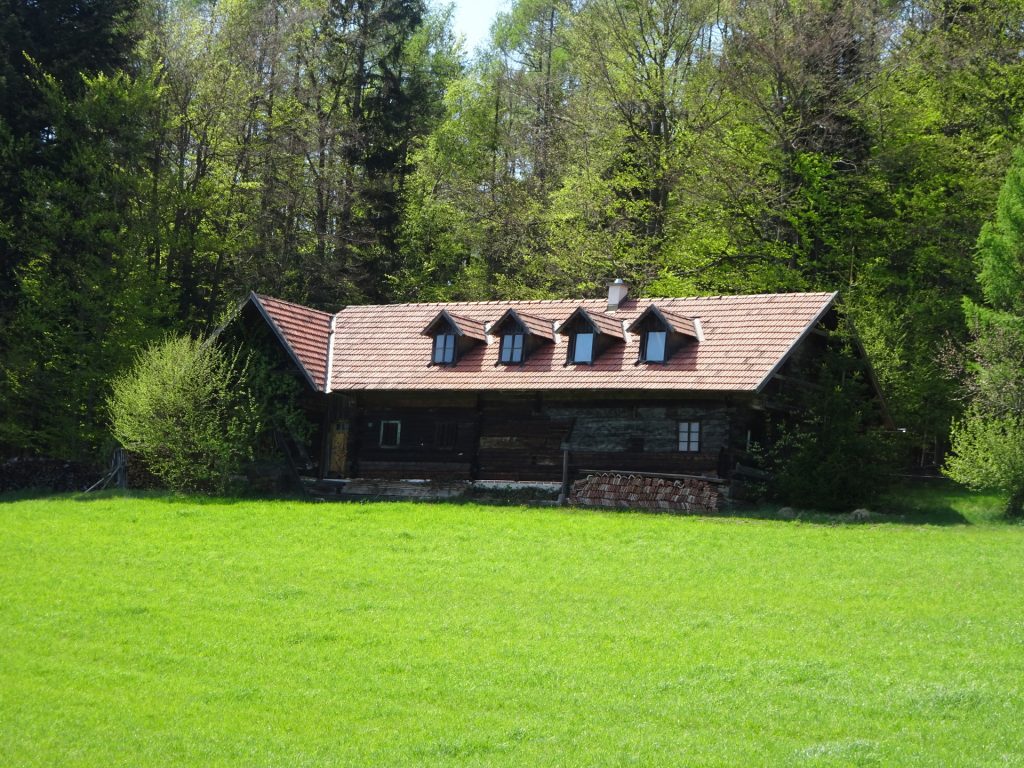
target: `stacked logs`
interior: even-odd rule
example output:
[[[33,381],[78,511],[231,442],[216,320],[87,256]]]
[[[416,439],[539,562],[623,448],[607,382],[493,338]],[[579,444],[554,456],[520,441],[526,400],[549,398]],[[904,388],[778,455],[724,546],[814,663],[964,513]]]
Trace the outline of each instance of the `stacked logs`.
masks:
[[[722,506],[722,497],[715,484],[696,478],[671,479],[611,473],[591,474],[574,482],[568,501],[574,505],[691,513],[717,512]]]

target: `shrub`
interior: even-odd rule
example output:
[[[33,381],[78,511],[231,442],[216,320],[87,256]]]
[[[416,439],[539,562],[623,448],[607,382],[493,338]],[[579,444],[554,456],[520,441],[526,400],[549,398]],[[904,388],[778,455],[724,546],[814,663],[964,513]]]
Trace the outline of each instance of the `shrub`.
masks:
[[[307,443],[312,433],[312,423],[299,405],[303,390],[303,386],[296,377],[280,370],[267,352],[255,347],[247,359],[246,380],[257,410],[257,419],[260,431],[254,448],[256,458],[279,458],[280,450],[274,435],[283,434],[298,443]]]
[[[952,451],[942,471],[956,482],[978,490],[994,490],[1007,494],[1008,499],[1005,511],[1008,517],[1024,517],[1024,418],[1011,416],[998,418],[984,415],[976,407],[962,422],[954,424],[951,434]]]
[[[833,418],[828,418],[819,411],[810,414],[800,422],[786,429],[769,452],[773,472],[769,487],[770,494],[773,498],[798,507],[832,510],[848,509],[870,501],[892,482],[891,463],[896,460],[893,442],[881,429],[863,427],[855,414],[832,413]]]
[[[114,436],[127,449],[140,455],[149,468],[174,491],[226,492],[232,478],[251,457],[259,421],[259,409],[246,381],[248,361],[212,342],[205,342],[182,336],[172,336],[148,347],[139,354],[130,369],[115,379],[107,406]]]
[[[862,366],[848,346],[828,353],[814,372],[805,372],[807,379],[817,383],[803,398],[794,400],[794,411],[801,413],[780,428],[776,439],[764,452],[764,465],[771,475],[767,490],[772,497],[789,505],[827,510],[849,509],[869,501],[892,482],[893,466],[899,464],[899,447],[893,434],[884,430],[878,403],[874,400]]]

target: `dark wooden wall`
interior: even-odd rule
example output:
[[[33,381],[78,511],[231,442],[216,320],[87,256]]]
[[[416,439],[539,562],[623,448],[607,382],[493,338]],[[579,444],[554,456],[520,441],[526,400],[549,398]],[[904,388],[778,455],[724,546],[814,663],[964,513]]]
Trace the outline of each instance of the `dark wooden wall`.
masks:
[[[354,397],[355,407],[351,409],[351,433],[353,441],[350,448],[356,475],[367,477],[467,479],[473,475],[479,430],[479,418],[475,396],[371,393]],[[380,443],[381,425],[383,421],[399,421],[401,425],[399,444],[394,447],[382,447]]]
[[[463,478],[558,481],[562,478],[563,449],[569,449],[572,471],[592,469],[688,474],[724,471],[723,459],[735,446],[740,430],[734,428],[738,411],[746,414],[746,407],[720,399],[706,400],[610,393],[508,393],[430,394],[374,392],[350,396],[346,412],[351,421],[351,472],[357,476],[448,479]],[[701,421],[701,450],[696,453],[678,451],[678,425],[679,421]],[[402,422],[399,446],[380,446],[380,422],[393,420]],[[439,424],[453,425],[457,435],[451,445],[439,445]]]
[[[481,434],[479,449],[478,477],[485,479],[508,480],[560,480],[562,472],[562,446],[569,436],[572,426],[571,417],[553,415],[546,409],[543,396],[539,394],[483,394],[480,399]]]

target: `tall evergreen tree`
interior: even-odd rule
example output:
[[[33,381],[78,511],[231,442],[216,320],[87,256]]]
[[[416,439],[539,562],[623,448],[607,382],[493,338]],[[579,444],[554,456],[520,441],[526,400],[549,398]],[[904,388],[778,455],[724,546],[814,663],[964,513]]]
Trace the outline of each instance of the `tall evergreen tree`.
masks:
[[[28,192],[24,174],[51,162],[52,154],[46,150],[53,137],[53,125],[62,117],[52,112],[61,103],[48,99],[39,87],[40,78],[50,76],[71,100],[81,97],[85,88],[82,75],[109,74],[128,63],[134,41],[132,22],[138,0],[57,0],[35,3],[18,0],[0,0],[0,356],[5,348],[3,325],[19,300],[15,276],[16,269],[32,256],[17,236],[28,215],[22,203]]]
[[[994,220],[985,224],[978,240],[977,258],[980,282],[985,302],[981,305],[966,300],[965,306],[973,337],[966,368],[967,386],[971,399],[966,418],[953,429],[952,454],[946,463],[946,472],[954,479],[971,487],[995,489],[1008,494],[1006,513],[1014,517],[1024,516],[1024,150],[1018,150],[1000,193]]]

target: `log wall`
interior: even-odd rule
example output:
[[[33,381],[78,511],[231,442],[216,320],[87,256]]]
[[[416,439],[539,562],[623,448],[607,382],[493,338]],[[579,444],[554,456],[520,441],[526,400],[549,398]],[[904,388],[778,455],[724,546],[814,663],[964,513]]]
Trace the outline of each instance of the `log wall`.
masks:
[[[352,417],[354,473],[362,477],[560,481],[562,477],[563,451],[570,451],[570,469],[574,475],[584,470],[610,470],[683,474],[711,474],[721,470],[723,454],[729,450],[732,422],[738,407],[722,401],[640,396],[632,392],[617,398],[615,393],[544,395],[540,393],[483,393],[457,396],[427,395],[417,407],[417,394],[378,392],[358,397]],[[700,451],[679,451],[678,425],[681,420],[701,422]],[[400,445],[380,446],[381,421],[402,421]],[[438,423],[456,424],[457,440],[454,446],[438,446]]]

